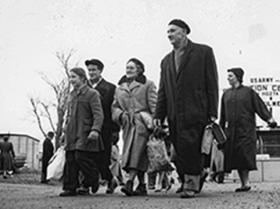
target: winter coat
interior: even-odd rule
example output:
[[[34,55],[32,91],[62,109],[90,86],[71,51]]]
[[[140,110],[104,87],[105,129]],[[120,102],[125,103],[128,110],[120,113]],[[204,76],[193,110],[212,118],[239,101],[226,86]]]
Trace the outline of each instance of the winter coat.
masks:
[[[102,124],[101,134],[104,145],[104,159],[102,163],[106,163],[109,167],[110,163],[111,149],[112,145],[112,141],[113,135],[112,137],[113,132],[119,132],[119,128],[117,124],[112,121],[112,117],[111,106],[114,99],[114,95],[116,86],[102,78],[102,80],[97,84],[95,88],[99,93],[101,97],[101,101],[104,117],[103,126]]]
[[[174,51],[170,52],[161,62],[161,73],[156,112],[154,117],[162,120],[167,116],[170,129],[170,137],[174,146],[176,153],[177,168],[179,172],[192,175],[196,175],[200,174],[201,168],[201,158],[200,149],[203,131],[209,120],[210,116],[217,117],[218,99],[218,79],[216,65],[214,55],[212,49],[208,46],[194,43],[189,40],[187,45],[184,50],[178,70],[175,70]]]
[[[54,153],[54,147],[51,141],[51,139],[47,138],[46,138],[43,143],[42,161],[42,166],[43,170],[47,168],[49,160],[50,160]]]
[[[13,144],[11,142],[7,142],[3,141],[5,142],[0,142],[0,150],[2,157],[2,167],[4,171],[9,171],[13,169],[13,158],[15,157],[15,153],[13,148]]]
[[[255,114],[257,113],[263,121],[267,121],[271,118],[271,114],[262,100],[256,92],[252,89],[246,86],[241,85],[240,87],[236,88],[231,88],[225,91],[222,97],[221,105],[221,109],[220,124],[228,138],[225,148],[225,171],[230,173],[232,169],[255,170],[256,168],[256,142],[257,138],[256,133],[256,119]]]
[[[68,105],[67,115],[65,128],[64,128],[66,144],[65,151],[71,151],[76,150],[94,152],[98,152],[104,149],[103,143],[101,137],[97,140],[88,139],[88,136],[91,131],[94,130],[101,133],[101,129],[104,117],[99,93],[95,90],[86,85],[85,85],[79,90],[73,90],[70,94]]]
[[[119,123],[123,131],[123,142],[122,164],[122,168],[126,171],[132,169],[136,169],[140,171],[146,171],[147,169],[148,163],[146,151],[146,146],[147,142],[150,132],[147,127],[142,118],[140,112],[145,112],[153,115],[156,105],[156,101],[157,97],[155,84],[152,81],[148,80],[143,76],[139,76],[139,79],[134,80],[129,84],[125,81],[120,83],[120,86],[116,90],[112,107],[112,117],[115,122]]]

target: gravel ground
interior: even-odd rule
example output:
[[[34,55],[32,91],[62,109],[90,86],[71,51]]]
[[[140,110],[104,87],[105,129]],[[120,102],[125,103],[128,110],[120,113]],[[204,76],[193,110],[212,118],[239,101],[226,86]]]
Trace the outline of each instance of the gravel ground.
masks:
[[[105,187],[101,187],[97,194],[86,196],[66,197],[62,198],[57,195],[61,192],[61,185],[57,182],[52,182],[51,185],[43,185],[38,183],[38,174],[20,174],[21,178],[14,176],[13,179],[8,179],[9,183],[1,177],[0,182],[0,209],[38,209],[43,208],[58,209],[62,208],[85,209],[97,208],[108,209],[114,208],[125,209],[132,209],[136,208],[145,209],[159,209],[170,208],[174,209],[179,208],[204,209],[225,208],[229,209],[234,208],[255,209],[280,208],[280,183],[253,183],[251,192],[241,193],[235,193],[234,191],[239,185],[235,183],[215,184],[217,183],[206,183],[202,193],[195,198],[191,199],[181,199],[174,193],[179,184],[174,185],[168,193],[157,193],[150,191],[148,196],[144,197],[127,197],[122,194],[118,187],[113,195],[105,195]]]

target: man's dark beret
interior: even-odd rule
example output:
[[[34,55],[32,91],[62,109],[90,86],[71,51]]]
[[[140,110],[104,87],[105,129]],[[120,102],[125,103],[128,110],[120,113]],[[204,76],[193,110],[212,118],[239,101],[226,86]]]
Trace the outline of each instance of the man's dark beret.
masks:
[[[93,65],[97,65],[100,70],[103,70],[104,66],[104,65],[100,60],[96,59],[89,59],[91,60],[86,60],[85,63],[86,66],[91,65],[89,64]]]
[[[186,29],[187,33],[188,34],[189,34],[191,30],[190,31],[190,27],[182,20],[178,19],[174,19],[170,21],[168,25],[175,25],[184,29]]]

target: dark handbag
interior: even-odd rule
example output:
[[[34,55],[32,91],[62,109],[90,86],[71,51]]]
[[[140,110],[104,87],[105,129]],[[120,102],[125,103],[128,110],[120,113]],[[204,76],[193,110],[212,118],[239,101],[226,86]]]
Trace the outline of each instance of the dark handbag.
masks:
[[[223,145],[227,140],[227,138],[224,132],[219,124],[215,123],[212,124],[212,129],[214,137],[218,143],[219,145]]]

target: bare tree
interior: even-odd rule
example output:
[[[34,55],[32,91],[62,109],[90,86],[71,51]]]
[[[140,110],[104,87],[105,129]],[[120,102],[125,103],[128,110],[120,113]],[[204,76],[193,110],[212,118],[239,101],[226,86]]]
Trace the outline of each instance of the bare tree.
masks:
[[[49,123],[46,125],[51,128],[51,129],[55,134],[55,147],[58,148],[59,146],[59,139],[62,134],[65,115],[67,107],[67,97],[70,91],[69,75],[70,65],[71,58],[73,57],[74,52],[73,48],[68,54],[57,52],[56,56],[58,60],[61,65],[63,72],[63,78],[59,81],[52,81],[48,76],[41,72],[41,77],[44,82],[51,88],[55,96],[55,102],[49,101],[44,101],[43,99],[39,98],[30,97],[30,102],[32,106],[32,110],[33,114],[37,121],[40,130],[45,137],[47,132],[45,130],[45,123]],[[53,108],[56,111],[52,111]]]

